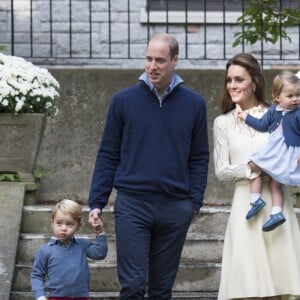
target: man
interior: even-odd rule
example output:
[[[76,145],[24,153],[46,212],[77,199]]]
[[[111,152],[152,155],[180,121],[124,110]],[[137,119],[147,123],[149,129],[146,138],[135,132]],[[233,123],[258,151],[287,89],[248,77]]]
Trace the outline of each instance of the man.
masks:
[[[107,117],[106,123],[94,170],[89,199],[90,212],[88,221],[95,228],[100,225],[98,215],[107,202],[113,186],[118,190],[115,205],[115,225],[118,275],[121,286],[120,299],[144,299],[146,286],[148,286],[148,299],[171,299],[173,284],[175,280],[183,247],[188,229],[194,214],[198,212],[202,204],[207,181],[209,155],[206,105],[203,97],[181,85],[183,81],[174,71],[178,61],[179,42],[171,35],[164,33],[153,36],[147,46],[145,65],[145,73],[141,75],[137,84],[121,91],[113,96]]]

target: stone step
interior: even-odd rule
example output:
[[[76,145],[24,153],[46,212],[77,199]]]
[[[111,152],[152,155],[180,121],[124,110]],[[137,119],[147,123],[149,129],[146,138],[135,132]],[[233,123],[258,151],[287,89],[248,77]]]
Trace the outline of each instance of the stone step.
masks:
[[[173,292],[172,297],[172,299],[183,300],[185,299],[190,300],[213,300],[217,299],[217,292]],[[93,300],[117,300],[118,298],[118,292],[91,292],[90,295],[90,299]],[[10,300],[32,300],[32,296],[31,292],[12,292],[10,296]]]
[[[185,264],[181,263],[178,272],[176,280],[173,288],[174,292],[216,292],[218,289],[220,277],[220,270],[221,266],[220,263],[195,263]],[[91,292],[119,292],[119,284],[117,275],[116,264],[101,261],[99,262],[90,262],[91,280]],[[31,264],[16,264],[12,289],[12,293],[19,291],[26,292],[30,292],[31,288],[30,283]]]
[[[183,250],[182,255],[181,262],[185,263],[202,262],[220,262],[222,255],[223,239],[223,235],[206,236],[199,233],[196,238],[193,234],[188,234]],[[34,259],[35,252],[40,246],[48,241],[51,235],[43,234],[24,234],[23,232],[20,236],[17,255],[16,262],[20,264],[28,263],[32,263]],[[109,249],[108,254],[104,261],[112,263],[116,262],[115,245],[115,235],[108,235],[108,245]],[[94,235],[82,235],[80,236],[86,238],[92,241],[95,239]]]
[[[219,284],[223,241],[226,225],[230,210],[230,207],[203,207],[199,215],[195,217],[190,227],[182,255],[181,263],[179,269],[174,287],[174,299],[205,299],[209,300],[216,299]],[[40,245],[46,242],[52,234],[50,223],[52,206],[25,205],[23,209],[22,226],[22,232],[20,236],[13,283],[11,300],[16,299],[26,300],[25,296],[26,291],[30,296],[30,273],[35,251]],[[108,236],[109,249],[108,256],[104,261],[90,261],[91,273],[91,299],[117,299],[117,295],[119,290],[119,286],[116,269],[115,241],[114,228],[114,218],[113,209],[105,209],[103,213],[103,219],[106,225],[105,229]],[[87,222],[88,212],[88,206],[83,206],[84,215],[83,220],[83,225],[78,235],[91,239],[95,238]],[[297,208],[295,210],[299,219],[300,214]]]
[[[190,227],[189,231],[190,235],[198,236],[199,234],[208,236],[213,235],[224,235],[226,225],[230,210],[230,207],[203,207],[198,215],[196,215]],[[25,205],[23,209],[22,224],[21,223],[22,233],[51,234],[51,211],[53,206],[43,205]],[[114,234],[114,217],[113,208],[104,209],[102,216],[105,226],[105,230],[108,235]],[[83,215],[82,226],[78,234],[91,233],[91,229],[88,223],[88,212],[89,210],[87,206],[82,206],[83,210]]]
[[[227,219],[230,211],[228,207],[204,207],[199,215],[195,217],[190,227],[183,251],[179,269],[174,287],[174,299],[196,299],[209,300],[216,299],[216,294],[218,289],[220,273],[220,263],[222,255],[223,240]],[[52,235],[50,223],[51,223],[51,213],[53,206],[45,205],[24,205],[21,227],[22,229],[19,240],[13,283],[10,300],[26,300],[31,298],[30,274],[35,252],[39,246],[47,242]],[[103,212],[103,220],[105,224],[105,230],[107,234],[109,247],[108,256],[105,260],[99,261],[90,261],[91,275],[91,299],[117,299],[119,288],[116,267],[114,224],[114,214],[112,208],[106,208]],[[89,208],[83,205],[83,225],[77,235],[93,240],[94,236],[87,222]]]
[[[183,251],[181,261],[174,288],[174,294],[172,298],[177,299],[192,299],[211,300],[217,298],[217,293],[220,277],[220,264],[222,255],[223,239],[226,225],[230,210],[229,207],[203,207],[200,214],[195,217],[190,227]],[[30,283],[30,274],[35,252],[39,246],[47,242],[52,235],[50,223],[51,223],[51,213],[53,206],[45,205],[24,205],[23,210],[21,229],[18,247],[14,277],[11,293],[10,300],[23,300],[32,299]],[[116,265],[114,223],[114,217],[113,208],[106,208],[103,212],[103,220],[105,224],[105,228],[108,238],[109,249],[107,259],[100,261],[90,261],[91,277],[91,299],[118,299],[119,284],[117,276]],[[87,222],[89,208],[83,205],[83,225],[77,236],[81,236],[93,240],[94,236]]]

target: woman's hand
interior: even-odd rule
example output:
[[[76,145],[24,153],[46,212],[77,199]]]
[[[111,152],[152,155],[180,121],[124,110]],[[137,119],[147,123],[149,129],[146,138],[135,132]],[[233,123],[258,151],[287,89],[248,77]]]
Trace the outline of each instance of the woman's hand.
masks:
[[[248,163],[248,164],[252,172],[258,173],[261,172],[261,169],[251,161],[249,162]]]

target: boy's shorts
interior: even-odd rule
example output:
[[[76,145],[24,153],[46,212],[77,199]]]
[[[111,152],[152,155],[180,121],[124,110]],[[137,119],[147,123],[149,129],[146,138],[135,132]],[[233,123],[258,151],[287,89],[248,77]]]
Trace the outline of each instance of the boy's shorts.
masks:
[[[89,298],[87,297],[79,297],[75,298],[61,297],[49,297],[48,300],[89,300]]]

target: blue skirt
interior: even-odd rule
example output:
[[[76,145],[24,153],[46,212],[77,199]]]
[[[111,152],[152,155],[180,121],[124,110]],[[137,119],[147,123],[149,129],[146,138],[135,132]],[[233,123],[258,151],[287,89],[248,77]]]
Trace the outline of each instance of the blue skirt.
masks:
[[[270,134],[269,140],[267,144],[258,152],[253,154],[250,159],[266,173],[275,180],[283,184],[295,186],[300,186],[300,164],[297,163],[297,159],[300,154],[300,147],[296,146],[287,146],[284,140],[281,125],[279,128]]]

